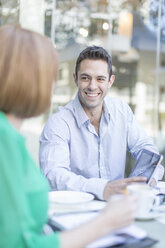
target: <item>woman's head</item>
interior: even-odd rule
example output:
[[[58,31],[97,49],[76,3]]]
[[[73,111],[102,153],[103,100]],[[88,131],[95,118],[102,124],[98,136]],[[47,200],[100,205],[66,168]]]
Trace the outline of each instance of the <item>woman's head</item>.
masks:
[[[34,32],[26,30],[17,25],[8,25],[0,27],[0,110],[6,113],[11,113],[22,118],[37,116],[46,110],[50,104],[53,80],[55,80],[57,71],[57,54],[50,40],[43,36]]]

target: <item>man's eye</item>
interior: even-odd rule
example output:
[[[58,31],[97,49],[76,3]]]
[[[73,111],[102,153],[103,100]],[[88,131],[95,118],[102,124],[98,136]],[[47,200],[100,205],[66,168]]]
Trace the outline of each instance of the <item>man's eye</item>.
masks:
[[[81,76],[81,80],[86,81],[90,80],[89,79],[87,76],[83,76],[82,78]]]
[[[98,78],[98,81],[101,82],[105,82],[105,78]]]

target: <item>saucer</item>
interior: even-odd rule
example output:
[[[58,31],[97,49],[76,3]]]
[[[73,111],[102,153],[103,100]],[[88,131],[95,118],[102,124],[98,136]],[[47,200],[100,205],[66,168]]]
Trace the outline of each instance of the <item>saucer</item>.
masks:
[[[151,212],[147,213],[147,214],[135,217],[137,219],[135,220],[140,220],[144,221],[147,220],[151,220],[157,217],[158,217],[159,214],[154,212]]]
[[[156,190],[157,190],[159,194],[165,194],[165,182],[163,181],[159,181],[156,186]]]
[[[165,204],[161,204],[163,205],[155,206],[153,210],[159,212],[165,212]]]

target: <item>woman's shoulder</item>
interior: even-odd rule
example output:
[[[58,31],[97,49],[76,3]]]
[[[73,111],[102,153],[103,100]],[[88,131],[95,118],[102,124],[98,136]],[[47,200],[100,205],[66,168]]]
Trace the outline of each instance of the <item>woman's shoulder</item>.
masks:
[[[5,115],[1,111],[0,113],[0,147],[1,151],[3,146],[3,149],[13,149],[15,146],[15,150],[16,149],[24,143],[24,139],[14,127],[10,123]]]

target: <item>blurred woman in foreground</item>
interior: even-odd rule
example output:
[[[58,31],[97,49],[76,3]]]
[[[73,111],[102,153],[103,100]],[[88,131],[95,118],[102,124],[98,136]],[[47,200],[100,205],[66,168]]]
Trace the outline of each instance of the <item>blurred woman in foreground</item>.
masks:
[[[7,248],[21,248],[25,247],[32,248],[51,248],[64,247],[77,248],[82,247],[96,239],[110,232],[128,225],[133,221],[136,204],[132,197],[128,197],[108,203],[107,207],[93,220],[72,230],[48,235],[43,235],[43,226],[47,223],[48,200],[48,192],[49,188],[47,182],[30,156],[27,151],[24,138],[18,133],[23,119],[39,115],[49,108],[51,98],[52,86],[57,74],[57,55],[55,50],[49,39],[36,33],[21,28],[15,25],[9,25],[0,27],[0,197],[1,201],[0,208],[0,247]]]

